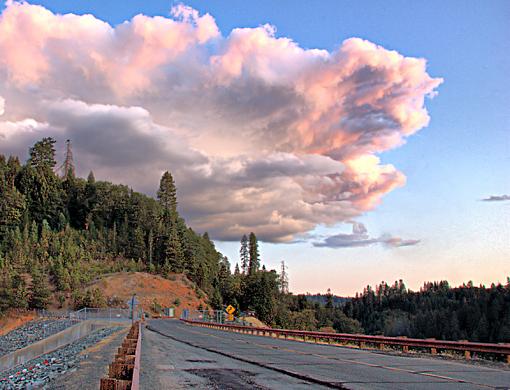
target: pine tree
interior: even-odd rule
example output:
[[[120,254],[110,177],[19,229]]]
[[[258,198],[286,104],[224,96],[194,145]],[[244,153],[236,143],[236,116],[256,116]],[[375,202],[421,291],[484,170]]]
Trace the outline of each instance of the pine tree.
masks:
[[[17,176],[15,184],[19,191],[25,196],[30,216],[34,220],[39,224],[45,219],[55,228],[58,224],[58,217],[64,206],[64,195],[61,180],[54,174],[53,169],[56,163],[55,158],[54,140],[50,138],[46,138],[36,143],[30,150],[30,157],[27,164],[23,168]]]
[[[146,250],[144,233],[141,227],[137,226],[134,230],[132,239],[130,240],[132,243],[132,249],[131,253],[132,257],[139,259],[145,259],[146,257]]]
[[[218,288],[215,288],[213,292],[212,296],[210,300],[210,304],[212,308],[216,310],[220,310],[222,308],[223,302],[222,297]]]
[[[157,194],[162,210],[162,220],[164,232],[162,237],[163,249],[163,253],[165,261],[173,272],[182,272],[184,264],[184,256],[181,242],[178,230],[178,220],[176,190],[175,184],[172,175],[168,171],[163,174],[160,182],[160,186]]]
[[[49,303],[50,291],[48,283],[46,278],[41,272],[38,268],[34,268],[32,272],[32,291],[29,303],[29,307],[37,309],[46,309]]]
[[[245,235],[243,235],[241,240],[240,257],[241,267],[243,274],[247,274],[248,272],[249,260],[250,260],[248,248],[248,237]]]
[[[169,264],[172,271],[177,272],[182,272],[184,264],[184,258],[180,240],[177,233],[177,230],[173,224],[170,229],[169,236],[167,239],[165,250],[165,257]]]
[[[12,298],[12,306],[16,308],[25,309],[28,307],[28,299],[29,295],[26,287],[26,283],[24,279],[20,275],[16,273],[12,279],[12,287],[13,291]]]
[[[258,243],[256,235],[252,232],[251,232],[249,236],[249,259],[248,274],[252,275],[258,271],[260,267],[260,261],[259,256]]]
[[[325,307],[327,309],[333,309],[333,296],[329,287],[327,290],[326,298],[326,302]]]
[[[96,182],[95,177],[93,171],[90,171],[87,178],[87,184],[92,185],[94,185]]]
[[[13,305],[14,297],[13,285],[11,276],[9,270],[4,268],[2,273],[0,275],[0,312],[4,311]]]
[[[6,185],[0,188],[0,238],[11,228],[17,226],[21,223],[23,214],[26,208],[26,203],[25,198],[14,186]]]
[[[52,273],[55,281],[57,290],[62,291],[66,291],[70,289],[70,276],[67,270],[63,265],[63,261],[61,256],[55,260]]]
[[[30,156],[29,161],[30,165],[36,169],[51,170],[55,167],[56,163],[55,156],[55,151],[54,144],[57,142],[52,138],[48,137],[43,139],[35,144],[29,151]]]
[[[177,206],[176,189],[174,181],[172,176],[170,172],[166,171],[163,175],[160,182],[160,187],[157,193],[157,196],[161,205],[166,212],[173,215],[177,214]]]
[[[151,228],[148,234],[147,242],[148,256],[148,260],[149,266],[152,265],[153,261],[153,244],[154,242],[153,231]]]

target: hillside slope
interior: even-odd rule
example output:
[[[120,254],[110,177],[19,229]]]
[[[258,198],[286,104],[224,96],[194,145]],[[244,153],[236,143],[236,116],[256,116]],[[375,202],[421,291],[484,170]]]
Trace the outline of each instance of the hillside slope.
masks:
[[[26,323],[35,319],[36,315],[34,311],[30,311],[10,309],[4,313],[0,317],[0,336],[8,333],[14,329],[21,326]]]
[[[160,276],[141,272],[120,272],[105,276],[86,287],[86,290],[98,288],[107,300],[111,300],[114,298],[123,303],[127,302],[131,298],[133,294],[136,294],[138,300],[145,311],[154,313],[154,302],[163,307],[175,307],[175,317],[180,317],[183,309],[188,308],[192,310],[197,309],[201,304],[204,309],[207,305],[207,295],[200,290],[195,288],[195,286],[184,274],[173,274],[167,279]]]

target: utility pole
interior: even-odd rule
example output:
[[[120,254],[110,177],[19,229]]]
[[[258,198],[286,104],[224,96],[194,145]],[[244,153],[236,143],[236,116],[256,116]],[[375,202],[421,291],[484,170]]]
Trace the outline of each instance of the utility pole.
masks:
[[[62,173],[64,179],[68,177],[70,176],[68,175],[74,176],[75,172],[75,168],[74,163],[72,149],[72,144],[70,139],[66,139],[66,154],[64,162],[59,169]]]
[[[289,286],[288,275],[286,270],[287,268],[284,261],[282,259],[281,264],[280,284],[281,292],[283,294],[288,294],[289,292]]]

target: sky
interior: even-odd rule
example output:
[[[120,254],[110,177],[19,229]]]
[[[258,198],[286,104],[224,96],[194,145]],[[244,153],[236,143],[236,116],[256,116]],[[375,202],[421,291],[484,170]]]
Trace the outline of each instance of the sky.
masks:
[[[261,258],[267,268],[278,268],[283,259],[288,267],[291,292],[332,292],[351,296],[369,284],[402,279],[414,290],[426,281],[447,279],[451,284],[505,282],[510,273],[510,111],[509,58],[510,7],[506,1],[467,2],[463,1],[322,1],[318,2],[160,1],[49,1],[9,2],[1,4],[0,29],[0,153],[25,156],[30,144],[46,135],[57,138],[62,156],[65,138],[72,139],[78,174],[85,176],[92,168],[97,178],[126,184],[153,196],[162,172],[169,169],[176,178],[181,213],[195,230],[208,232],[233,265],[238,259],[240,235],[254,231],[261,240]]]

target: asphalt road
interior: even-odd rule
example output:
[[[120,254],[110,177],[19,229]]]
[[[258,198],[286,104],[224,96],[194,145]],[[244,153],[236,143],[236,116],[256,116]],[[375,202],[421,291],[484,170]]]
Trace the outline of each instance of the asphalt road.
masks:
[[[352,389],[510,389],[510,370],[506,369],[434,358],[399,356],[370,351],[241,334],[191,326],[175,320],[151,320],[142,334],[141,389],[179,389],[186,388],[209,389],[314,389],[329,388]]]

